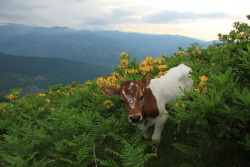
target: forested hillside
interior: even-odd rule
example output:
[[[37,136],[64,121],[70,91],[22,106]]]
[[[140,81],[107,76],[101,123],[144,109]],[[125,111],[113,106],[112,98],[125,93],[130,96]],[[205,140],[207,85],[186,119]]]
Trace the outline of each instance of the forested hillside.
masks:
[[[22,88],[30,85],[34,85],[40,87],[38,88],[46,89],[56,84],[61,84],[65,85],[74,82],[79,82],[77,81],[83,82],[87,80],[91,80],[102,75],[106,75],[114,70],[111,68],[107,68],[100,66],[96,65],[92,65],[81,62],[74,61],[58,58],[45,58],[31,57],[27,57],[8,55],[1,53],[0,54],[0,91],[8,91],[13,88]]]
[[[193,44],[186,49],[180,48],[172,57],[168,55],[161,55],[157,58],[148,57],[140,63],[130,54],[123,52],[119,63],[115,68],[114,72],[105,77],[100,77],[82,84],[73,83],[64,87],[60,85],[53,86],[45,92],[18,99],[21,89],[13,89],[7,97],[11,102],[0,103],[0,165],[5,166],[66,166],[81,166],[150,167],[177,167],[205,166],[228,167],[250,167],[250,91],[250,41],[250,25],[238,22],[234,24],[234,29],[227,35],[219,34],[220,43],[212,44],[206,50],[202,45]],[[103,86],[110,85],[118,87],[124,81],[133,79],[139,81],[147,74],[152,74],[154,78],[160,77],[170,69],[182,63],[192,68],[193,72],[191,74],[194,81],[194,88],[193,92],[188,93],[183,90],[185,95],[174,104],[170,104],[171,110],[175,111],[168,115],[169,119],[164,128],[156,161],[150,158],[154,156],[151,152],[153,141],[142,141],[142,132],[128,121],[119,97],[109,97],[102,92]],[[179,133],[175,133],[176,125],[180,125]]]
[[[20,56],[39,57],[55,57],[73,60],[82,61],[89,64],[94,64],[109,67],[114,67],[119,61],[119,54],[124,51],[129,53],[133,53],[133,55],[137,60],[141,61],[148,56],[155,58],[160,54],[165,54],[170,55],[177,51],[179,46],[186,48],[191,44],[196,42],[204,45],[205,47],[212,42],[207,42],[196,39],[183,36],[173,35],[158,35],[133,33],[114,31],[99,31],[79,30],[75,30],[64,27],[54,27],[50,28],[40,27],[31,27],[9,24],[4,26],[0,26],[0,51],[4,53]]]

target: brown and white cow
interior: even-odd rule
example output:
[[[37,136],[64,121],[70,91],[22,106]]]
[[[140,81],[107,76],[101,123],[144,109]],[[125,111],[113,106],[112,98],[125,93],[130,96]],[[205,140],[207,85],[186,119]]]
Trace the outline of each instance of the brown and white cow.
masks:
[[[128,121],[138,125],[141,130],[145,131],[144,138],[149,138],[149,136],[146,132],[149,127],[154,125],[154,130],[152,138],[155,144],[153,148],[153,152],[156,153],[157,149],[157,145],[160,141],[162,131],[164,127],[166,120],[168,119],[166,113],[168,113],[165,107],[169,102],[175,102],[177,98],[184,95],[180,88],[190,91],[193,89],[193,81],[190,77],[189,73],[192,69],[187,66],[182,64],[178,66],[173,68],[172,68],[164,75],[156,79],[152,79],[152,76],[150,74],[145,77],[139,82],[132,80],[127,81],[121,84],[120,88],[117,88],[108,86],[103,89],[105,94],[112,96],[119,95],[124,106],[126,112],[128,116]]]

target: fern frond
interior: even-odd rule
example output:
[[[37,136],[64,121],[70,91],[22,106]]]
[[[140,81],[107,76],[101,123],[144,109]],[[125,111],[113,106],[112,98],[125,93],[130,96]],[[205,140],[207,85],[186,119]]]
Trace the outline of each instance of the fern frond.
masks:
[[[120,154],[119,153],[108,148],[106,148],[105,151],[115,156],[120,157],[122,155]]]
[[[186,145],[178,143],[172,143],[171,145],[176,149],[181,152],[187,155],[191,155],[192,156],[196,155],[196,151],[195,150],[192,146],[188,145]]]
[[[100,166],[114,167],[120,167],[119,163],[118,165],[114,160],[101,160],[97,158],[98,163],[99,161]]]

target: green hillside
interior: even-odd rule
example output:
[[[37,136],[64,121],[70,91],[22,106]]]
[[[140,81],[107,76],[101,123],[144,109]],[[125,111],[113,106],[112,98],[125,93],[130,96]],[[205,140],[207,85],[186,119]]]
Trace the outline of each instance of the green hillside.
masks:
[[[222,42],[211,45],[205,50],[202,45],[194,44],[185,50],[180,47],[173,57],[162,55],[155,59],[148,57],[142,62],[138,62],[129,55],[123,52],[121,56],[121,60],[114,72],[105,77],[100,77],[82,84],[73,83],[64,87],[60,85],[55,85],[45,92],[18,99],[21,90],[17,89],[12,90],[8,98],[11,102],[0,103],[0,165],[5,166],[44,166],[48,167],[59,166],[77,166],[138,167],[198,167],[202,166],[231,167],[250,167],[250,91],[250,77],[250,25],[238,22],[234,24],[234,29],[227,35],[219,34],[219,38]],[[124,81],[132,79],[139,81],[147,74],[151,74],[155,77],[159,77],[171,68],[176,66],[183,62],[194,70],[191,74],[194,81],[194,91],[189,93],[185,92],[185,96],[177,100],[177,104],[170,104],[170,109],[176,111],[169,115],[169,119],[164,128],[156,160],[150,159],[154,156],[151,152],[153,141],[142,141],[142,132],[128,121],[119,97],[110,97],[104,94],[102,88],[106,85],[118,86]],[[178,134],[175,133],[175,128],[180,123],[180,129]]]
[[[65,85],[70,83],[79,81],[83,82],[87,80],[91,80],[102,75],[106,75],[113,70],[107,68],[95,65],[86,64],[86,63],[69,60],[57,58],[47,58],[27,57],[7,55],[0,52],[0,91],[8,91],[14,88],[22,88],[29,85],[35,85],[41,88],[46,89],[56,84],[61,84]]]

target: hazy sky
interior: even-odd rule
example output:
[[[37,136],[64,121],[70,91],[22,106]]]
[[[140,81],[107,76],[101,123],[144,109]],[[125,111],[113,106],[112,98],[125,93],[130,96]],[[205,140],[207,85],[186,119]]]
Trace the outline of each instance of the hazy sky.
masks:
[[[186,36],[193,37],[205,40],[216,40],[218,33],[228,33],[232,28],[233,22],[239,21],[248,22],[245,16],[250,14],[250,0],[170,0],[0,0],[0,24],[11,23],[45,27],[62,26],[74,29],[101,29],[139,32],[144,33],[181,35]]]

